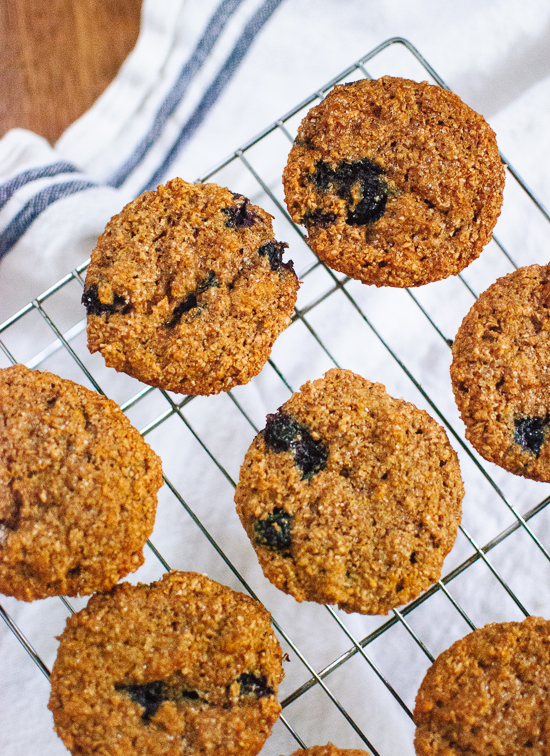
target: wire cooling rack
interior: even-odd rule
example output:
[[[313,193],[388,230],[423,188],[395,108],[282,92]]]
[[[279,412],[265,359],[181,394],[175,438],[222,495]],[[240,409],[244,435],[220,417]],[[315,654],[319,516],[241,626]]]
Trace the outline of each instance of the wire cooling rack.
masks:
[[[472,629],[492,621],[518,620],[530,614],[550,614],[550,527],[548,486],[513,476],[478,458],[466,442],[451,393],[448,371],[453,336],[476,296],[496,279],[518,266],[541,261],[541,246],[550,239],[550,215],[504,157],[507,175],[504,208],[493,239],[478,259],[459,276],[413,290],[375,289],[332,272],[316,259],[303,240],[303,231],[292,223],[284,207],[280,177],[298,125],[308,109],[336,83],[391,74],[446,85],[410,43],[396,37],[377,47],[198,180],[221,184],[246,195],[273,214],[277,239],[286,240],[302,283],[292,324],[278,339],[265,370],[249,384],[217,397],[184,397],[153,389],[106,368],[100,355],[91,356],[86,349],[84,313],[80,301],[86,267],[84,263],[0,326],[0,368],[19,362],[75,380],[115,399],[163,459],[166,484],[161,491],[155,529],[149,542],[144,566],[128,580],[149,582],[170,568],[197,570],[260,599],[272,613],[275,630],[288,659],[280,695],[283,711],[262,754],[289,754],[297,748],[331,741],[340,747],[360,747],[375,755],[412,754],[414,697],[425,672],[435,656]],[[460,460],[466,491],[463,522],[440,581],[416,600],[384,617],[350,616],[332,608],[303,603],[280,593],[264,578],[234,510],[233,490],[246,448],[271,413],[307,380],[317,378],[332,366],[347,367],[425,409],[444,426]],[[6,625],[0,636],[0,705],[5,721],[15,725],[0,749],[5,756],[34,752],[39,741],[41,754],[65,754],[46,707],[49,692],[47,680],[67,614],[85,605],[85,599],[49,599],[28,604],[4,597],[0,613]]]

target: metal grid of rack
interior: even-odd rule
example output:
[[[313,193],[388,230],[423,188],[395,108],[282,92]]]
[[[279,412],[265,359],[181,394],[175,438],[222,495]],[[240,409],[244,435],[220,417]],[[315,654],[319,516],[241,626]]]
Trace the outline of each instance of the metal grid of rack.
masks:
[[[318,261],[305,244],[302,230],[291,222],[282,200],[281,173],[299,122],[309,108],[336,83],[387,73],[446,84],[408,41],[393,38],[377,47],[198,180],[226,185],[273,213],[277,238],[290,242],[290,253],[302,284],[292,324],[279,338],[264,371],[249,384],[217,397],[182,397],[145,386],[105,368],[101,358],[87,353],[81,294],[87,262],[81,265],[0,326],[0,368],[19,362],[73,379],[115,399],[162,457],[166,483],[161,492],[157,524],[148,546],[145,564],[131,580],[150,581],[169,568],[194,569],[259,598],[272,613],[275,630],[289,659],[280,698],[284,711],[262,753],[289,753],[297,748],[331,741],[342,747],[360,747],[373,754],[412,753],[414,695],[432,659],[458,637],[487,622],[516,619],[550,610],[550,527],[548,486],[514,477],[479,459],[466,442],[451,393],[448,368],[453,335],[476,296],[498,277],[521,265],[538,262],[537,238],[550,235],[550,215],[506,159],[507,181],[504,209],[493,240],[477,261],[459,276],[414,290],[374,289],[335,273]],[[306,380],[316,378],[332,366],[347,367],[427,410],[442,424],[459,455],[466,491],[463,523],[441,580],[416,600],[384,617],[349,616],[332,608],[299,603],[277,591],[264,580],[234,512],[232,491],[244,453],[266,417]],[[54,635],[61,632],[67,614],[83,606],[86,600],[46,599],[29,607],[8,598],[0,609],[6,635],[0,666],[23,670],[19,692],[23,701],[35,696],[33,675],[47,679],[55,653]],[[534,228],[533,241],[526,232],[519,247],[513,228],[518,205],[526,228]],[[44,752],[60,753],[51,726],[44,714]],[[38,696],[45,710],[47,684]],[[16,745],[5,756],[20,752]]]

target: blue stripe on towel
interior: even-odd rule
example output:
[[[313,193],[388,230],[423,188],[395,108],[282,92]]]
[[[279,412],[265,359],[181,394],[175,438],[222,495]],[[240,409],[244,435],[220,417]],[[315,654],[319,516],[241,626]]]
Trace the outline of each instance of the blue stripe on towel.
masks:
[[[256,37],[276,9],[281,4],[282,0],[266,0],[246,25],[235,46],[216,77],[206,91],[197,107],[181,130],[176,140],[161,164],[141,190],[154,189],[166,173],[184,145],[191,138],[219,97],[242,61]]]
[[[55,176],[64,173],[78,172],[76,166],[66,161],[58,161],[58,162],[47,165],[29,169],[18,174],[0,186],[0,210],[3,208],[17,190],[26,184],[42,178]]]
[[[183,98],[189,86],[207,59],[232,15],[244,0],[223,0],[217,8],[207,25],[205,31],[158,111],[156,116],[149,130],[127,160],[111,177],[108,182],[111,186],[120,187],[130,174],[141,162],[155,142],[168,119],[173,113]]]
[[[68,182],[60,183],[49,186],[39,192],[28,201],[14,217],[0,235],[0,258],[5,254],[16,244],[32,223],[45,209],[58,200],[87,189],[98,186],[92,182],[84,180],[76,180]]]

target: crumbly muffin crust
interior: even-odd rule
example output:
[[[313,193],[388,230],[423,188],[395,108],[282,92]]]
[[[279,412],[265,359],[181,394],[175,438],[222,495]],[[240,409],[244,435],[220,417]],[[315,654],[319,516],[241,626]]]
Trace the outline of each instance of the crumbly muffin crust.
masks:
[[[550,362],[550,266],[531,265],[518,270],[498,280],[481,295],[464,319],[453,344],[453,358],[451,376],[455,399],[466,427],[466,437],[484,458],[515,474],[541,481],[550,481],[550,376],[548,369]]]
[[[529,617],[522,622],[495,623],[476,630],[455,643],[438,657],[428,671],[419,689],[414,714],[416,724],[415,747],[418,756],[450,756],[464,754],[476,756],[546,756],[550,751],[550,621],[536,617]]]
[[[145,192],[111,219],[93,251],[87,274],[83,299],[88,315],[88,345],[91,352],[101,351],[108,366],[129,374],[150,385],[185,394],[215,394],[247,382],[261,370],[279,333],[289,324],[299,285],[291,263],[281,262],[285,244],[274,240],[270,215],[241,196],[214,184],[195,185],[175,178],[153,192]]]
[[[294,221],[307,226],[308,242],[315,253],[330,267],[371,285],[400,287],[421,285],[456,274],[478,257],[490,238],[501,209],[504,173],[493,132],[484,120],[453,93],[431,84],[386,76],[378,80],[363,80],[334,87],[320,104],[311,109],[303,120],[283,174],[286,204]]]
[[[51,676],[52,690],[49,705],[54,717],[55,728],[70,752],[81,756],[195,756],[215,753],[220,756],[254,756],[261,748],[281,710],[276,695],[282,676],[282,653],[271,628],[269,613],[256,601],[200,574],[173,571],[152,585],[120,583],[108,593],[93,595],[86,608],[68,618]]]
[[[160,460],[115,403],[77,384],[47,372],[32,371],[21,364],[0,371],[0,592],[26,601],[61,594],[75,596],[108,589],[120,578],[137,569],[143,562],[143,547],[153,528],[158,490],[163,483]]]
[[[439,579],[443,560],[453,545],[461,515],[463,488],[457,458],[442,428],[427,414],[407,402],[389,397],[381,384],[373,384],[347,370],[334,369],[318,380],[306,383],[276,414],[268,415],[266,428],[256,436],[244,459],[235,496],[238,512],[266,576],[279,588],[299,600],[338,605],[343,611],[382,615],[397,605],[404,604]]]
[[[360,749],[343,749],[337,747],[331,743],[326,744],[328,745],[320,746],[313,746],[303,749],[296,750],[291,756],[367,756],[367,752]]]

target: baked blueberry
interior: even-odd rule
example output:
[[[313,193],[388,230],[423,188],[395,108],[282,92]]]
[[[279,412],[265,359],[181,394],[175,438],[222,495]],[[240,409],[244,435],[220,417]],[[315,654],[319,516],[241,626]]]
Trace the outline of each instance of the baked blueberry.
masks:
[[[172,328],[178,324],[184,314],[198,307],[198,296],[213,287],[219,287],[219,282],[215,273],[211,270],[206,277],[200,282],[195,291],[187,295],[173,310],[171,318],[163,325]]]
[[[285,510],[279,507],[275,507],[267,516],[265,519],[257,520],[254,524],[254,532],[256,542],[269,548],[279,551],[285,551],[290,548],[292,541],[291,536],[292,516]]]
[[[266,426],[264,430],[264,438],[267,448],[277,453],[288,451],[292,442],[301,431],[301,425],[289,415],[279,409],[276,413],[267,415]]]
[[[334,182],[335,172],[325,160],[319,160],[315,165],[315,169],[310,175],[310,179],[316,188],[322,192],[328,192]]]
[[[308,229],[311,226],[315,226],[321,228],[327,228],[336,221],[337,215],[332,212],[323,212],[321,209],[317,208],[315,210],[306,212],[301,221]]]
[[[257,676],[250,673],[244,673],[239,676],[238,681],[240,684],[240,689],[241,695],[247,695],[254,694],[257,699],[273,695],[274,691],[267,683],[267,679],[265,675],[261,675]]]
[[[239,203],[227,208],[223,208],[222,212],[228,215],[228,219],[225,223],[226,227],[235,229],[252,226],[258,221],[262,219],[251,209],[252,206],[249,199],[237,193],[233,193],[233,198]]]
[[[205,278],[200,282],[197,288],[197,293],[202,293],[211,288],[220,286],[219,280],[214,271],[209,271]]]
[[[323,469],[326,465],[328,457],[328,448],[322,440],[314,440],[308,428],[280,409],[278,412],[267,416],[266,427],[264,431],[264,436],[266,447],[278,453],[291,450],[293,452],[296,465],[300,468],[303,478],[309,479],[316,473]]]
[[[141,684],[115,684],[115,690],[126,692],[135,703],[137,703],[144,708],[142,718],[144,722],[148,722],[156,713],[162,704],[166,699],[164,695],[165,688],[165,684],[161,679],[147,683]]]
[[[318,189],[323,192],[332,191],[340,198],[346,200],[348,209],[346,221],[349,225],[366,225],[372,223],[381,218],[385,210],[388,194],[387,184],[382,175],[382,169],[369,159],[365,158],[354,162],[344,160],[340,161],[334,170],[329,164],[321,160],[317,162],[311,180]],[[318,225],[325,227],[329,226],[322,226],[332,214],[317,210]]]
[[[548,416],[543,417],[522,417],[514,421],[515,428],[514,437],[515,442],[520,445],[523,449],[532,453],[538,457],[544,440],[546,430],[548,426]]]
[[[270,241],[260,247],[258,251],[260,255],[268,257],[270,263],[271,269],[275,271],[278,270],[283,266],[289,264],[283,264],[282,259],[284,250],[289,245],[283,242]]]
[[[387,186],[375,173],[369,174],[368,173],[363,176],[361,183],[362,198],[359,203],[349,210],[346,219],[347,225],[365,225],[373,223],[383,216],[385,209],[388,195]]]
[[[115,294],[113,297],[113,301],[109,303],[105,303],[100,300],[98,292],[98,286],[95,284],[84,290],[81,301],[85,307],[88,315],[97,315],[108,314],[116,312],[126,313],[130,311],[131,307],[123,296]]]
[[[174,308],[170,320],[165,323],[165,327],[171,328],[175,327],[180,321],[184,314],[197,307],[197,297],[194,291],[192,292]]]

